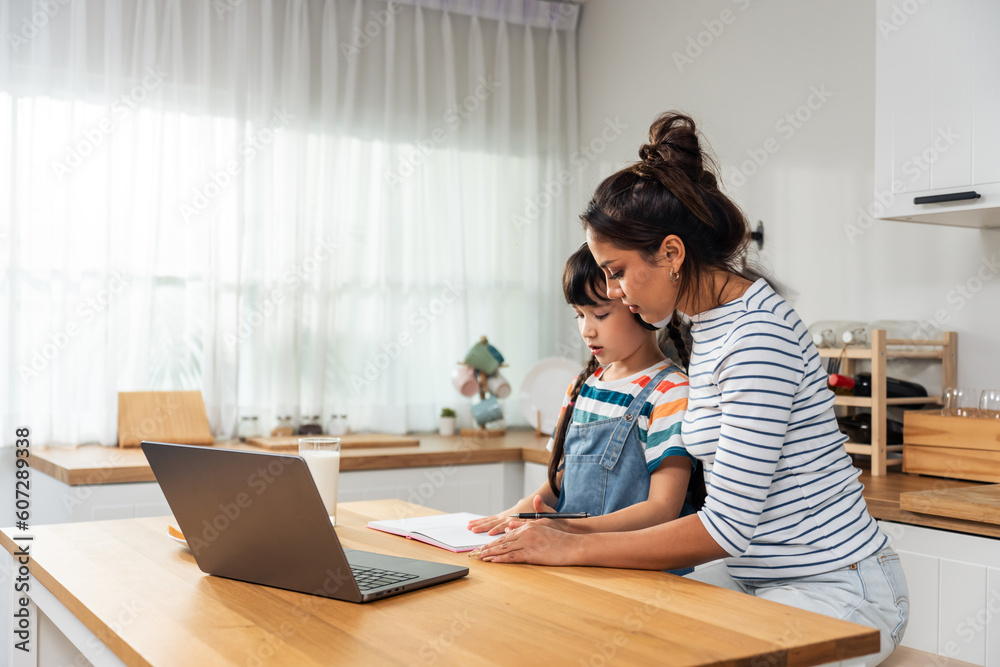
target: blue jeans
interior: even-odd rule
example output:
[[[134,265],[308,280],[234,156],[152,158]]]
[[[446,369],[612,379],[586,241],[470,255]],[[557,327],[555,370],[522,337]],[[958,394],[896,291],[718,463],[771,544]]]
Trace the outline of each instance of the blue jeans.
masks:
[[[721,562],[710,565],[687,576],[692,579],[877,629],[880,633],[880,653],[842,663],[851,666],[857,665],[874,666],[886,658],[900,644],[907,624],[909,612],[908,589],[898,555],[890,547],[886,548],[850,566],[829,572],[800,578],[772,580],[737,580],[729,576],[726,566]]]

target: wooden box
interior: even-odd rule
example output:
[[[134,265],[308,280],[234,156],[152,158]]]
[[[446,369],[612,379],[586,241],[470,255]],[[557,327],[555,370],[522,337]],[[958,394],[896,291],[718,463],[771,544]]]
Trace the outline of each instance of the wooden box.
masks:
[[[938,411],[905,411],[904,416],[904,445],[903,472],[967,480],[991,482],[1000,482],[1000,419],[950,416]]]
[[[201,393],[197,391],[161,391],[157,392],[119,392],[118,443],[120,447],[138,447],[143,440],[194,445],[210,445],[214,443]]]

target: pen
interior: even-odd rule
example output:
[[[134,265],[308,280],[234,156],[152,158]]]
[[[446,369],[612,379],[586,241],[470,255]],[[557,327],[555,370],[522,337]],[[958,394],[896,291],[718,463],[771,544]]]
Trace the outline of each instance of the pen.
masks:
[[[520,513],[507,515],[510,517],[521,519],[541,519],[545,518],[554,519],[568,519],[589,518],[590,514],[586,512],[568,513]]]

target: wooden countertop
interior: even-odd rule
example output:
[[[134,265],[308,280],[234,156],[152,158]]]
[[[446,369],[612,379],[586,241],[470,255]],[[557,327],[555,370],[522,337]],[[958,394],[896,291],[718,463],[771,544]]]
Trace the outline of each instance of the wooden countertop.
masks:
[[[508,461],[528,461],[544,464],[548,463],[548,453],[545,448],[548,438],[536,436],[534,431],[527,429],[509,429],[504,437],[447,437],[436,434],[415,434],[420,441],[419,446],[346,449],[341,453],[341,471],[367,470],[499,462]],[[69,485],[156,481],[141,449],[87,445],[76,448],[52,447],[33,447],[31,451],[31,464],[33,468]],[[221,441],[214,446],[226,448],[263,451],[267,450],[235,441]]]
[[[349,449],[342,452],[341,469],[345,471],[386,469],[519,461],[548,464],[547,437],[539,437],[530,429],[510,429],[504,437],[484,438],[443,437],[436,434],[416,434],[421,443],[416,447],[385,447],[366,449]],[[70,485],[156,481],[141,450],[88,445],[77,448],[32,448],[31,463],[33,468]],[[878,519],[1000,538],[1000,524],[946,517],[904,510],[900,506],[900,494],[907,492],[979,487],[977,482],[930,477],[891,471],[885,476],[873,476],[864,468],[860,480],[865,485],[864,494],[872,515]],[[215,446],[240,449],[261,450],[235,441],[225,441]]]
[[[472,571],[463,579],[364,605],[338,601],[204,575],[190,552],[167,537],[167,517],[33,527],[31,570],[36,579],[128,665],[214,664],[246,665],[255,658],[269,665],[358,664],[370,665],[427,664],[455,665],[580,664],[658,664],[668,660],[671,665],[815,665],[865,655],[879,649],[876,630],[663,573],[651,571],[491,564],[363,527],[369,519],[436,513],[399,500],[342,503],[338,513],[338,535],[346,547],[465,565]],[[16,547],[7,528],[0,536],[4,548],[13,553]]]
[[[1000,526],[989,522],[973,521],[905,510],[900,507],[900,497],[902,493],[957,489],[970,489],[987,486],[983,483],[932,477],[893,472],[883,476],[872,476],[869,470],[863,470],[860,480],[865,487],[863,493],[871,514],[877,519],[992,537],[1000,539]]]

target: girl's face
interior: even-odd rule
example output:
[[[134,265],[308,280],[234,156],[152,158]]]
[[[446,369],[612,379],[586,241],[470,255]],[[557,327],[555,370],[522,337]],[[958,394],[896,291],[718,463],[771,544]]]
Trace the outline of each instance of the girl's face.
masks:
[[[618,299],[634,313],[638,313],[644,321],[654,324],[670,317],[677,306],[679,294],[677,284],[670,279],[672,265],[667,261],[651,266],[637,251],[620,249],[605,241],[597,239],[588,230],[587,243],[593,256],[606,275],[608,298]]]
[[[594,299],[599,304],[594,306],[573,306],[578,322],[580,334],[600,364],[605,365],[625,360],[635,353],[653,337],[653,332],[645,329],[637,322],[627,307],[619,300],[603,300],[599,297]]]

